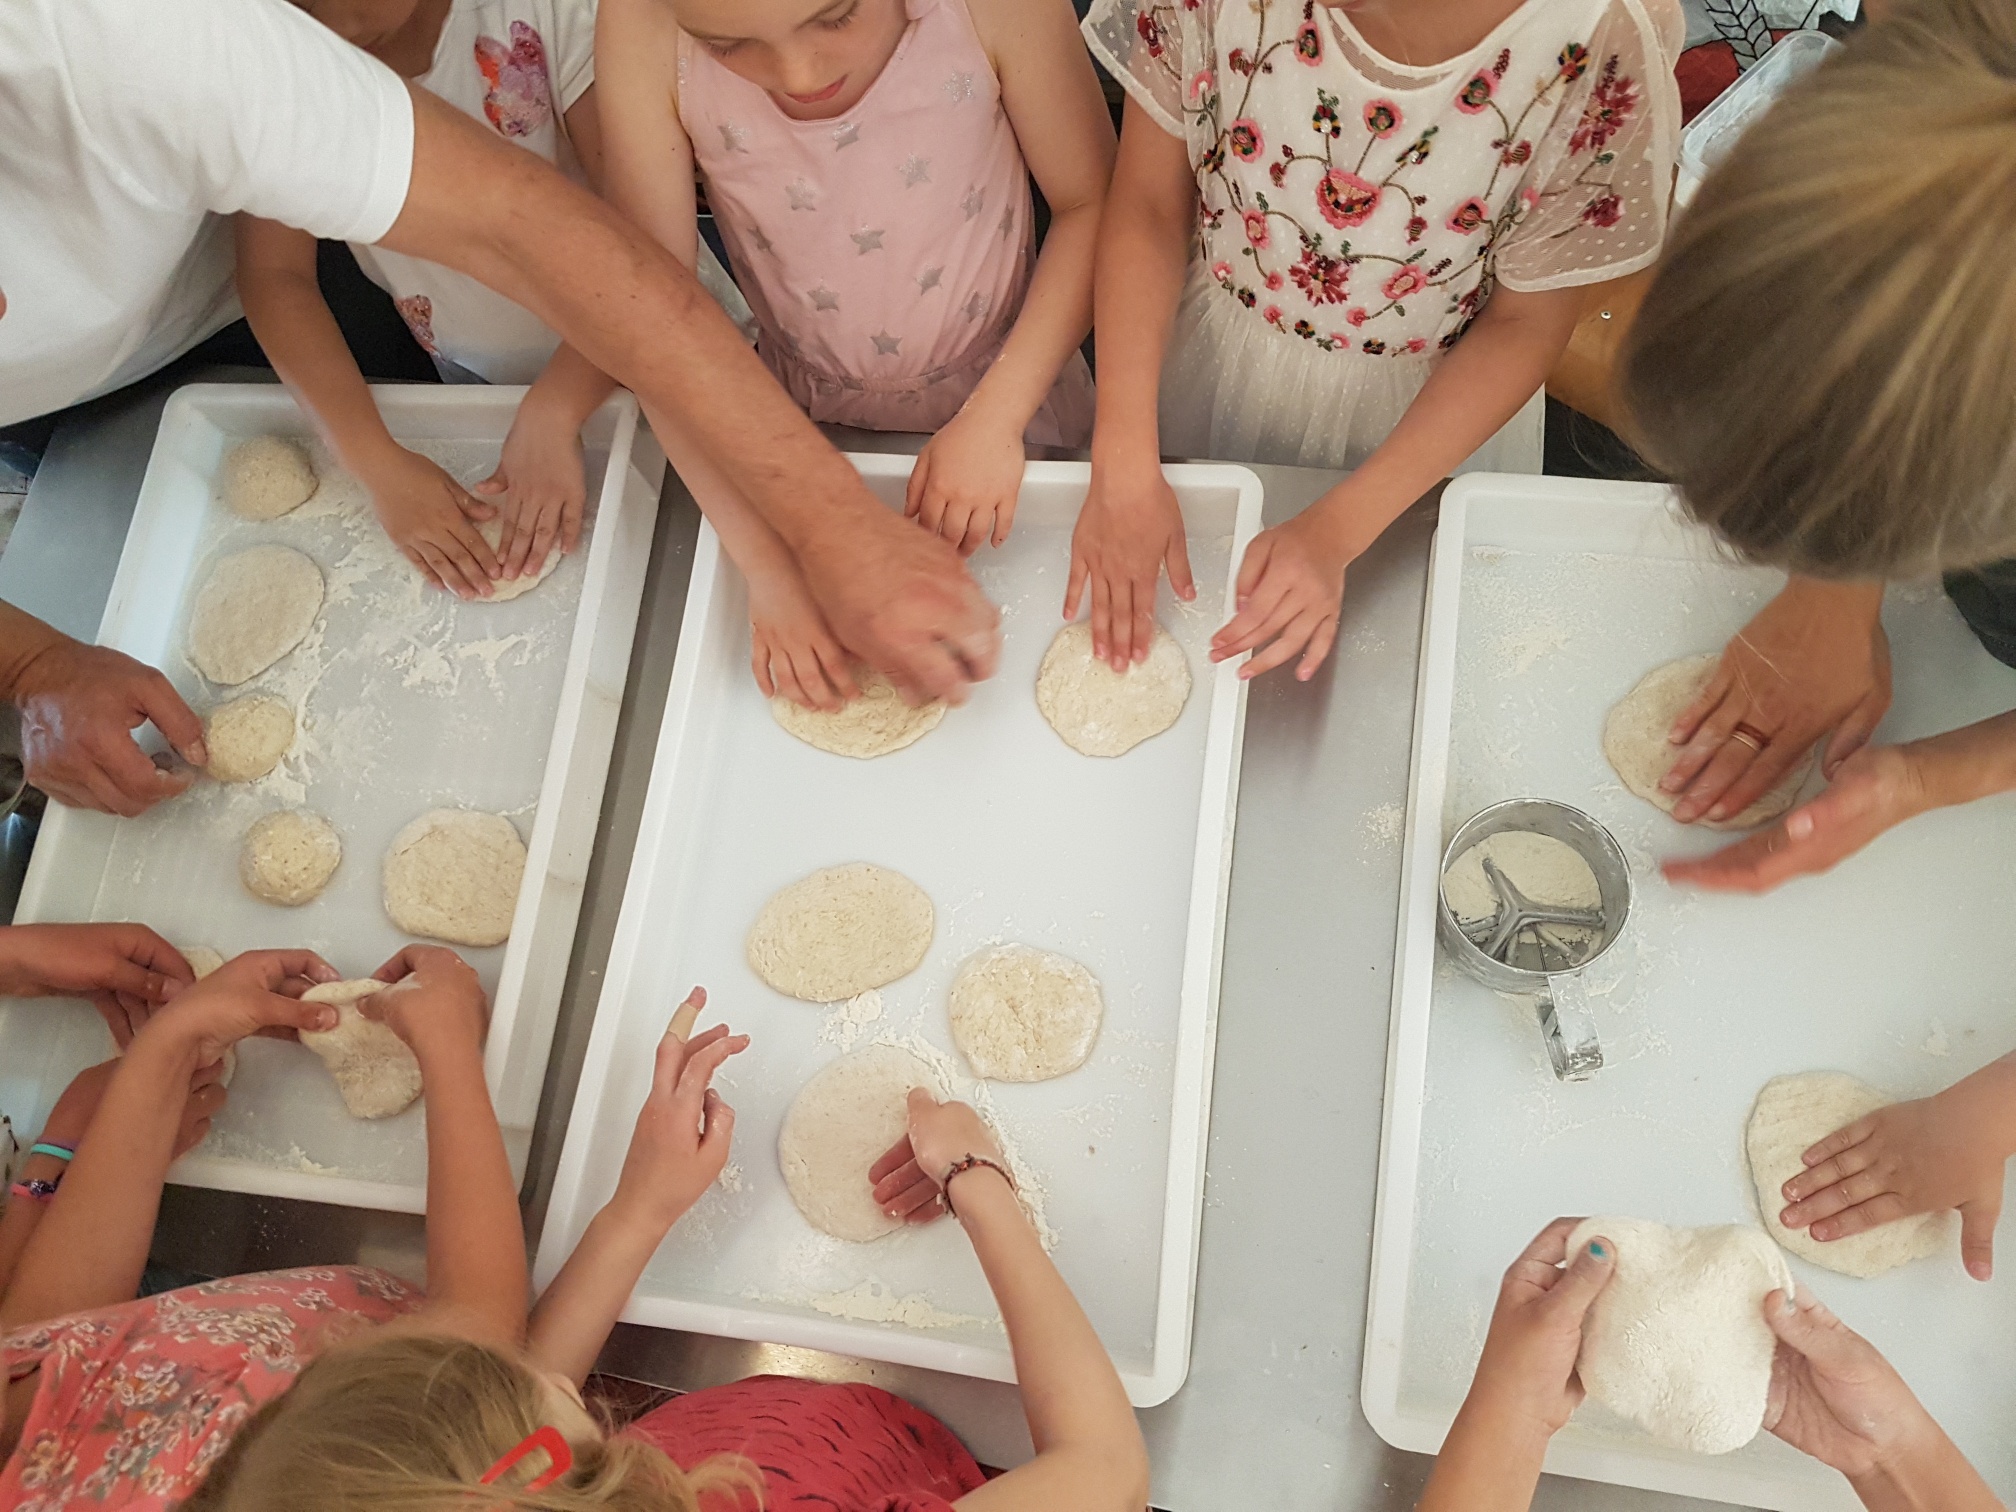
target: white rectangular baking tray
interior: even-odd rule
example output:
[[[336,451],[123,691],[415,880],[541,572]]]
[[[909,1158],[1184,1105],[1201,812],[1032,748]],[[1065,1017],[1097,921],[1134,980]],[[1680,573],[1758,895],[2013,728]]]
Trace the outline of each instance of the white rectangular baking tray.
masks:
[[[1758,898],[1675,889],[1658,872],[1659,859],[1714,849],[1731,838],[1681,827],[1620,788],[1598,749],[1602,716],[1649,667],[1686,654],[1717,650],[1781,584],[1783,575],[1735,565],[1651,486],[1473,475],[1446,491],[1433,557],[1417,706],[1363,1392],[1368,1419],[1390,1444],[1423,1453],[1437,1449],[1470,1381],[1503,1268],[1554,1215],[1610,1212],[1690,1225],[1756,1220],[1740,1135],[1756,1091],[1776,1073],[1843,1069],[1904,1098],[1930,1093],[2016,1046],[2008,984],[2016,975],[2016,932],[2009,928],[2016,799],[2006,796],[1913,819],[1834,870]],[[1541,795],[1581,806],[1613,830],[1633,865],[1634,911],[1624,939],[1589,973],[1608,1064],[1590,1083],[1555,1082],[1527,1001],[1496,997],[1440,959],[1434,941],[1436,867],[1447,834],[1488,802]],[[1792,1260],[1801,1280],[1884,1351],[2005,1499],[2016,1493],[2016,1288],[1969,1281],[1953,1256],[1860,1282]],[[1858,1505],[1839,1477],[1769,1436],[1715,1459],[1661,1449],[1625,1424],[1587,1407],[1555,1441],[1547,1463],[1557,1473],[1789,1512],[1844,1512]],[[1934,584],[1893,587],[1884,614],[1894,649],[1896,703],[1877,739],[1910,739],[2016,707],[2016,675],[1983,653]]]
[[[394,832],[430,806],[466,806],[507,814],[528,844],[528,861],[507,945],[466,951],[493,999],[485,1072],[520,1173],[542,1082],[629,662],[664,461],[628,394],[611,399],[584,428],[591,513],[582,546],[537,590],[507,604],[462,603],[423,582],[377,526],[367,493],[313,444],[324,480],[314,499],[276,522],[237,520],[216,500],[214,478],[225,449],[250,434],[310,435],[310,425],[277,385],[191,385],[168,401],[98,639],[162,669],[199,713],[242,692],[269,692],[295,705],[300,732],[292,755],[269,777],[243,786],[207,781],[136,821],[50,806],[16,914],[19,922],[128,918],[149,923],[178,945],[314,947],[348,976],[367,975],[404,943],[380,904],[379,861]],[[296,1044],[253,1039],[211,1137],[170,1171],[179,1183],[405,1211],[424,1209],[424,1109],[373,1123],[349,1118],[321,1064]],[[322,566],[328,596],[318,624],[301,646],[253,682],[231,691],[210,687],[184,658],[183,631],[194,589],[218,555],[263,540],[296,546]],[[0,1003],[0,1106],[33,1129],[74,1071],[111,1053],[111,1039],[86,1004]],[[374,392],[392,433],[470,484],[490,473],[523,389],[385,385]],[[323,896],[296,910],[253,900],[236,879],[240,836],[258,814],[293,805],[326,814],[344,838],[345,859]]]
[[[1261,485],[1245,468],[1194,465],[1166,469],[1184,509],[1199,597],[1179,606],[1164,587],[1157,613],[1188,654],[1194,689],[1176,726],[1116,760],[1070,751],[1042,719],[1032,696],[1037,664],[1059,627],[1072,525],[1088,481],[1084,464],[1029,464],[1011,541],[973,560],[980,584],[1004,611],[1001,671],[915,746],[869,762],[826,754],[779,729],[750,675],[746,588],[710,530],[702,533],[646,810],[537,1261],[541,1281],[553,1274],[613,1186],[669,1012],[693,982],[712,992],[708,1015],[754,1037],[720,1082],[738,1117],[730,1171],[664,1243],[624,1314],[629,1321],[822,1349],[1008,1381],[1014,1369],[996,1309],[962,1233],[944,1223],[856,1246],[816,1233],[791,1204],[773,1153],[783,1112],[808,1075],[847,1049],[886,1039],[926,1056],[1000,1127],[1069,1279],[1140,1405],[1166,1400],[1187,1372],[1225,891],[1229,870],[1245,691],[1233,665],[1207,661],[1242,549],[1259,524]],[[937,905],[937,936],[921,968],[863,1001],[823,1009],[777,995],[750,972],[743,937],[767,896],[819,867],[858,860],[887,864],[918,882]],[[1080,959],[1103,983],[1107,1017],[1091,1062],[1071,1075],[1035,1085],[975,1084],[952,1049],[943,1003],[955,966],[975,949],[1000,939],[1026,942]],[[900,507],[911,458],[851,457],[880,498]]]

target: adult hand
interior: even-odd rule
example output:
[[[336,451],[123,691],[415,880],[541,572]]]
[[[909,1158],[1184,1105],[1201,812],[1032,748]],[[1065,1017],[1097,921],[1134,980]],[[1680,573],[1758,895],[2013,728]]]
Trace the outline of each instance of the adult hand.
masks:
[[[1090,622],[1095,656],[1122,672],[1130,662],[1145,660],[1152,646],[1158,573],[1166,569],[1173,592],[1182,601],[1194,600],[1196,591],[1187,553],[1187,538],[1179,502],[1153,457],[1134,467],[1095,464],[1088,492],[1074,529],[1063,617],[1075,620],[1085,589],[1090,588]]]
[[[693,1020],[706,1001],[705,990],[696,987],[676,1014],[657,1047],[653,1080],[627,1150],[611,1206],[662,1236],[720,1176],[730,1150],[735,1114],[709,1083],[726,1059],[748,1047],[748,1035],[732,1035],[726,1025],[716,1025],[688,1039]]]
[[[497,559],[475,525],[496,515],[495,507],[476,498],[434,461],[395,444],[358,468],[372,495],[377,516],[391,541],[428,580],[466,600],[489,596],[498,570]]]
[[[567,415],[558,413],[534,390],[520,403],[493,474],[475,485],[473,493],[498,506],[505,520],[497,555],[498,577],[507,581],[538,570],[555,547],[568,554],[576,550],[585,506],[586,488],[580,432]]]
[[[1866,746],[1840,763],[1826,792],[1790,811],[1773,825],[1704,858],[1663,862],[1662,869],[1669,881],[1717,890],[1762,893],[1798,875],[1823,873],[1871,842],[1884,831],[1934,806],[1912,747]]]
[[[905,514],[954,547],[962,557],[970,557],[982,544],[1003,545],[1011,530],[1026,461],[1021,424],[971,403],[927,441],[918,457],[906,488]]]
[[[941,1102],[922,1088],[912,1090],[908,1099],[908,1128],[906,1134],[872,1166],[868,1175],[876,1202],[891,1217],[913,1224],[929,1223],[946,1210],[943,1194],[944,1179],[950,1168],[970,1153],[1007,1168],[1007,1162],[993,1133],[970,1105],[954,1101]]]
[[[1213,636],[1211,659],[1219,663],[1250,649],[1259,648],[1238,675],[1249,680],[1300,655],[1295,676],[1304,682],[1313,676],[1335,641],[1347,567],[1354,554],[1338,545],[1323,510],[1313,507],[1255,537],[1247,548],[1236,583],[1237,614]]]
[[[372,974],[395,989],[358,1000],[359,1012],[386,1024],[423,1060],[436,1051],[480,1054],[489,1018],[489,1002],[474,969],[454,951],[444,946],[408,945]]]
[[[775,572],[755,571],[748,576],[751,628],[751,662],[755,680],[767,698],[781,694],[808,708],[837,710],[858,692],[845,652],[810,595],[799,572],[786,561]]]
[[[1585,1392],[1575,1372],[1587,1310],[1615,1272],[1614,1243],[1595,1237],[1571,1258],[1566,1250],[1569,1236],[1581,1219],[1557,1218],[1538,1234],[1505,1273],[1465,1411],[1485,1411],[1549,1436],[1560,1428],[1580,1405]]]
[[[47,642],[17,669],[9,692],[20,710],[24,765],[28,780],[54,799],[70,806],[134,818],[158,802],[184,792],[208,758],[202,723],[160,672],[116,651],[83,644],[41,626]],[[130,732],[151,720],[189,768],[173,771],[160,769],[136,744]]]
[[[1881,584],[1838,584],[1795,578],[1729,642],[1708,685],[1676,721],[1668,737],[1680,749],[1660,787],[1681,796],[1673,816],[1683,824],[1704,816],[1719,821],[1741,812],[1801,762],[1817,741],[1831,733],[1821,767],[1828,778],[1869,739],[1891,704],[1891,673],[1888,643],[1880,621]],[[1741,725],[1763,741],[1761,750],[1731,736]]]
[[[57,1100],[38,1139],[69,1145],[74,1151],[82,1141],[106,1089],[121,1062],[117,1057],[79,1071]],[[222,1081],[224,1063],[221,1057],[216,1062],[198,1067],[191,1077],[189,1093],[172,1152],[178,1158],[206,1138],[212,1118],[225,1105],[226,1093]]]
[[[319,956],[306,950],[264,950],[243,953],[199,981],[181,990],[167,1007],[154,1014],[134,1036],[128,1054],[138,1054],[143,1047],[164,1046],[177,1053],[193,1053],[193,1066],[210,1066],[220,1062],[226,1049],[249,1035],[268,1032],[291,1038],[300,1029],[318,1030],[333,1027],[337,1011],[330,1005],[299,1002],[300,994],[316,983],[338,980],[340,975]]]
[[[0,929],[0,995],[16,997],[79,997],[91,1000],[122,1050],[150,1016],[196,978],[178,951],[154,931],[135,923],[23,925]]]

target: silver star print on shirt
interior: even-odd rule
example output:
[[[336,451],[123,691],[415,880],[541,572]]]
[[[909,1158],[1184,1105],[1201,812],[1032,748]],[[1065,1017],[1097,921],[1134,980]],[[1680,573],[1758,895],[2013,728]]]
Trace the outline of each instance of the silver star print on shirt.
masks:
[[[731,123],[719,123],[719,129],[725,151],[733,153],[748,153],[746,142],[748,135],[747,128]]]
[[[761,252],[768,253],[774,251],[774,245],[764,232],[758,227],[752,227],[749,234],[752,244]]]
[[[853,123],[843,123],[833,129],[832,134],[836,152],[860,141],[860,127]]]
[[[817,196],[815,188],[801,178],[785,187],[790,209],[794,211],[817,211]]]
[[[942,266],[934,266],[925,269],[915,277],[920,291],[920,295],[940,286],[944,270]]]
[[[966,219],[970,221],[981,213],[985,205],[985,194],[982,188],[976,186],[970,189],[960,203]]]
[[[871,336],[877,355],[899,355],[902,338],[888,334],[886,329]]]
[[[1015,223],[1015,214],[1012,205],[1003,215],[999,223],[999,231],[1004,238],[1011,234]]]
[[[903,178],[907,189],[930,181],[928,159],[913,154],[899,168],[899,172]]]
[[[991,302],[986,294],[976,291],[969,298],[961,308],[969,322],[977,320],[987,313]]]
[[[953,106],[975,98],[976,93],[974,84],[975,76],[973,72],[955,72],[946,79],[943,87],[948,98]]]
[[[836,311],[840,308],[838,294],[826,287],[823,284],[807,292],[814,309],[818,311]]]
[[[850,233],[850,238],[856,245],[859,256],[875,250],[883,250],[883,238],[886,232],[878,227]]]

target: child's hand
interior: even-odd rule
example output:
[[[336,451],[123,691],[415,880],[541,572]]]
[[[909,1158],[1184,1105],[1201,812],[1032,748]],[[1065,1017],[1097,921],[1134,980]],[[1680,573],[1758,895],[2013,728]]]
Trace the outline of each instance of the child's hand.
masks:
[[[0,929],[0,996],[76,996],[91,999],[122,1051],[140,1027],[181,989],[195,980],[194,973],[173,946],[152,930],[134,923],[22,925]]]
[[[753,671],[756,682],[767,698],[782,694],[805,707],[835,711],[858,692],[847,655],[812,598],[801,576],[794,569],[749,577]]]
[[[1153,641],[1157,576],[1165,565],[1174,595],[1186,602],[1195,598],[1184,524],[1177,499],[1157,464],[1125,472],[1095,465],[1091,485],[1075,526],[1063,616],[1075,620],[1084,590],[1090,583],[1090,621],[1095,655],[1123,672],[1130,661],[1145,661]]]
[[[1006,1170],[1007,1164],[993,1133],[972,1107],[957,1101],[940,1102],[921,1087],[909,1093],[909,1132],[872,1165],[869,1175],[876,1201],[888,1215],[912,1224],[928,1223],[944,1212],[943,1183],[946,1173],[969,1154],[991,1160]]]
[[[106,1089],[121,1062],[116,1057],[78,1072],[57,1100],[38,1139],[77,1148],[83,1140]],[[226,1093],[222,1084],[223,1062],[221,1057],[214,1063],[199,1067],[191,1076],[189,1098],[185,1105],[174,1148],[176,1158],[206,1138],[212,1118],[225,1105]]]
[[[706,1000],[705,989],[694,988],[659,1042],[652,1086],[639,1115],[611,1206],[662,1237],[719,1177],[729,1153],[735,1114],[709,1083],[727,1058],[749,1046],[747,1035],[731,1035],[726,1025],[716,1025],[687,1040],[693,1019]]]
[[[1560,1217],[1542,1230],[1505,1274],[1465,1412],[1483,1411],[1515,1428],[1550,1435],[1565,1424],[1583,1398],[1583,1389],[1575,1373],[1586,1312],[1614,1272],[1614,1244],[1595,1238],[1563,1269],[1569,1235],[1580,1220]]]
[[[489,1018],[489,1002],[474,969],[454,951],[442,946],[408,945],[372,974],[396,989],[359,1000],[358,1011],[391,1027],[423,1063],[434,1053],[468,1053],[480,1056]]]
[[[396,444],[359,472],[372,494],[378,518],[392,541],[422,574],[437,585],[466,599],[488,596],[498,571],[496,558],[473,524],[495,515],[494,507],[475,498],[433,461]]]
[[[536,392],[522,401],[504,444],[497,469],[473,490],[500,507],[505,523],[498,554],[499,578],[512,579],[537,570],[557,544],[563,552],[572,553],[578,544],[586,491],[582,449],[578,430],[540,404]]]
[[[195,1066],[210,1067],[220,1062],[225,1050],[242,1038],[261,1032],[291,1038],[297,1030],[333,1028],[337,1013],[331,1005],[298,1002],[301,993],[317,983],[339,980],[341,975],[313,952],[297,950],[248,951],[177,993],[172,1002],[151,1016],[134,1036],[128,1053],[156,1045],[195,1052]]]
[[[999,547],[1010,534],[1026,460],[1021,428],[970,402],[922,448],[906,488],[905,514],[954,546],[962,556],[971,556],[984,542]]]
[[[1279,526],[1263,531],[1249,543],[1236,583],[1237,614],[1213,636],[1211,659],[1217,663],[1272,641],[1239,670],[1241,679],[1251,679],[1301,654],[1295,677],[1304,681],[1312,677],[1332,647],[1337,629],[1346,568],[1352,557],[1330,542],[1322,516],[1312,508]]]
[[[1763,1303],[1767,1322],[1779,1340],[1763,1426],[1776,1436],[1849,1477],[1858,1478],[1880,1470],[1925,1439],[1938,1437],[1939,1429],[1892,1366],[1871,1344],[1847,1328],[1809,1292],[1795,1300],[1776,1290]]]

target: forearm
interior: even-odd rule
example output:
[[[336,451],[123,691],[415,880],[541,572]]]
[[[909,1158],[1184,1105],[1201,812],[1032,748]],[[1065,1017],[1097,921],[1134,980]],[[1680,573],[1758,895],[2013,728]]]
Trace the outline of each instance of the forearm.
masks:
[[[573,348],[564,342],[555,352],[528,391],[522,406],[545,412],[572,433],[577,433],[595,411],[617,388],[616,383]]]
[[[70,639],[59,631],[10,604],[0,601],[0,697],[13,699],[25,671],[42,653]]]
[[[252,274],[241,271],[237,285],[248,322],[277,375],[311,416],[346,468],[367,477],[379,458],[397,445],[383,421],[368,387],[312,275],[295,272],[264,271]]]
[[[1896,1456],[1881,1469],[1862,1476],[1849,1476],[1853,1489],[1869,1512],[2003,1512],[2003,1504],[1948,1437],[1928,1419],[1926,1436],[1907,1451]]]
[[[1053,218],[1019,315],[1001,351],[969,401],[972,407],[984,406],[1012,420],[1017,430],[1024,429],[1048,396],[1066,362],[1083,341],[1092,324],[1092,277],[1101,206],[1096,200],[1072,207]]]
[[[21,1256],[40,1222],[46,1206],[43,1202],[18,1196],[10,1199],[4,1211],[0,1213],[0,1299],[5,1297]],[[16,1180],[24,1181],[34,1178],[56,1180],[61,1164],[45,1156],[25,1163],[17,1169]]]
[[[754,509],[680,422],[646,407],[647,418],[669,462],[719,536],[724,549],[745,577],[752,579],[779,571],[797,571],[796,562],[791,549]]]
[[[561,1269],[534,1306],[528,1328],[528,1347],[533,1360],[543,1368],[561,1372],[578,1384],[585,1379],[663,1236],[663,1231],[628,1219],[613,1203],[599,1210]]]
[[[1527,1512],[1541,1474],[1547,1443],[1546,1436],[1489,1402],[1478,1400],[1473,1393],[1459,1412],[1442,1447],[1416,1512]]]
[[[1926,808],[1959,805],[2016,788],[2016,710],[1903,746],[1920,780]]]
[[[1158,406],[1161,369],[1189,262],[1192,225],[1174,214],[1172,206],[1136,192],[1124,177],[1126,152],[1123,147],[1123,171],[1117,175],[1099,231],[1094,285],[1096,349],[1099,377],[1093,449],[1095,462],[1160,462]]]
[[[516,1343],[523,1335],[529,1284],[516,1186],[485,1082],[480,1053],[470,1044],[416,1050],[422,1068],[427,1146],[427,1288],[429,1301],[481,1320],[497,1341]]]

